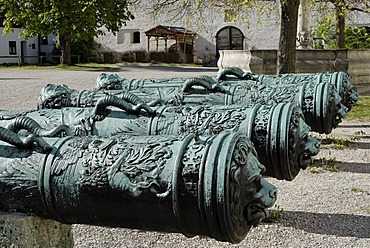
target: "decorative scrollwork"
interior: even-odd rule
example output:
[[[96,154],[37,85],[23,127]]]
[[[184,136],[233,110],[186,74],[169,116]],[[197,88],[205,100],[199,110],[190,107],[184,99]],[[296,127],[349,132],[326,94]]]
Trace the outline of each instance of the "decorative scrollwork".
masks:
[[[190,144],[187,148],[185,153],[182,159],[182,163],[183,167],[182,174],[183,182],[187,196],[197,196],[198,192],[199,171],[202,161],[203,155],[202,151],[206,145],[201,142],[195,142],[197,143]]]

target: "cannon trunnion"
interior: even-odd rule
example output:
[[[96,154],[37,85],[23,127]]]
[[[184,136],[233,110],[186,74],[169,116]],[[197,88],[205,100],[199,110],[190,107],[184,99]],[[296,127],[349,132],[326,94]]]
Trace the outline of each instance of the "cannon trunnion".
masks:
[[[63,223],[81,223],[117,227],[123,227],[170,232],[181,232],[188,236],[199,235],[206,235],[222,241],[237,243],[243,239],[252,225],[257,225],[266,214],[266,208],[271,207],[276,199],[276,188],[260,177],[264,167],[257,159],[251,142],[242,134],[234,132],[223,132],[217,135],[207,136],[182,135],[178,136],[139,136],[119,135],[108,138],[102,138],[95,136],[83,137],[43,138],[53,148],[48,152],[38,147],[25,149],[20,149],[0,141],[0,209],[7,211],[20,211],[54,219]]]

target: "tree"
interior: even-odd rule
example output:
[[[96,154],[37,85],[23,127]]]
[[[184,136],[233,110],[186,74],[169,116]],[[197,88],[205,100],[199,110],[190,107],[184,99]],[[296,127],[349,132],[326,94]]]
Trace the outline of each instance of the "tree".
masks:
[[[298,15],[298,8],[301,0],[280,0],[278,4],[274,0],[269,1],[251,0],[184,0],[180,1],[172,0],[154,0],[152,6],[153,12],[158,13],[165,9],[167,14],[177,18],[183,18],[187,16],[194,18],[202,16],[205,12],[204,10],[211,8],[224,10],[225,9],[233,9],[231,18],[249,18],[242,15],[246,13],[246,9],[255,9],[259,14],[275,11],[279,11],[279,6],[280,8],[281,19],[279,45],[278,50],[277,73],[286,73],[295,72],[296,68],[296,38]],[[198,19],[195,23],[202,23],[204,20]]]
[[[0,12],[5,13],[4,30],[4,35],[12,30],[14,25],[21,25],[25,30],[20,34],[27,38],[34,37],[39,35],[46,36],[51,33],[59,36],[62,52],[62,63],[71,64],[71,46],[72,42],[80,42],[87,41],[96,35],[102,33],[100,27],[106,27],[107,30],[115,33],[129,20],[134,18],[128,9],[129,0],[106,0],[102,1],[96,0],[10,0],[0,0]]]
[[[345,38],[346,30],[346,20],[351,12],[357,12],[370,13],[369,9],[370,7],[370,0],[329,0],[327,1],[315,1],[317,4],[318,12],[324,15],[319,21],[320,29],[324,29],[326,33],[329,28],[324,26],[332,25],[330,19],[333,19],[335,22],[335,45],[337,49],[342,49],[346,48],[346,36]],[[328,34],[321,34],[323,37],[327,38]],[[334,11],[331,10],[334,9]]]
[[[277,57],[277,73],[294,73],[296,70],[296,45],[297,33],[298,11],[301,0],[281,0],[281,11],[280,30],[279,45]]]
[[[345,33],[346,44],[346,48],[351,49],[357,49],[370,48],[370,28],[368,27],[350,27],[346,26]]]
[[[345,36],[344,38],[345,30],[345,10],[346,12],[345,5],[345,1],[343,0],[331,0],[335,7],[335,11],[336,19],[335,17],[336,23],[336,47],[339,49],[344,49],[345,47]]]

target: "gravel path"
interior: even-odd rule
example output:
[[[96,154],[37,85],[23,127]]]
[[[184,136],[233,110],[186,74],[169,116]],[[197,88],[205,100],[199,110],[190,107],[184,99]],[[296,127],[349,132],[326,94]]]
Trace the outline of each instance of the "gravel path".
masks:
[[[338,172],[332,172],[318,167],[301,171],[295,180],[291,182],[267,179],[278,188],[278,201],[273,209],[281,215],[274,223],[263,223],[252,229],[247,236],[240,244],[232,245],[201,237],[187,238],[180,234],[167,234],[134,230],[78,225],[74,225],[75,247],[169,247],[301,247],[370,247],[370,124],[345,120],[330,136],[351,140],[353,142],[348,147],[336,148],[331,145],[323,145],[319,154],[315,159],[324,159],[328,161],[335,161]],[[96,77],[102,73],[116,73],[122,77],[133,78],[152,78],[187,77],[202,75],[215,75],[218,68],[176,67],[154,66],[129,66],[113,71],[97,71],[37,70],[13,69],[0,69],[0,109],[31,109],[36,107],[37,97],[42,87],[47,83],[64,84],[76,89],[91,89],[95,83]]]

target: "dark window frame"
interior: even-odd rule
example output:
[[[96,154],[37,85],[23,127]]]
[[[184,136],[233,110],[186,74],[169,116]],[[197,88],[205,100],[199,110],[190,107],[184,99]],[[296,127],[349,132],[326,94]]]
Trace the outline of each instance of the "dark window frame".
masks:
[[[17,55],[17,50],[16,41],[10,41],[8,42],[9,46],[9,55]]]
[[[141,35],[139,31],[136,31],[132,33],[133,37],[132,43],[139,44],[137,43],[141,43]]]
[[[49,45],[48,38],[49,37],[42,37],[41,41],[42,39],[42,45]]]

